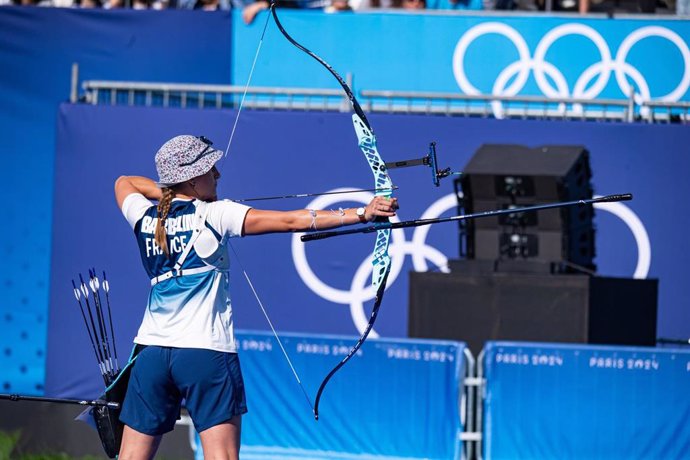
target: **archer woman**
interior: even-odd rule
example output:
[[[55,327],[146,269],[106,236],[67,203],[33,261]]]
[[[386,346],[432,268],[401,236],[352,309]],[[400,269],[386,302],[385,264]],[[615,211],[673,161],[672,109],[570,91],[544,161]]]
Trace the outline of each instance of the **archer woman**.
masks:
[[[157,183],[145,177],[123,176],[115,182],[115,193],[118,204],[135,233],[142,261],[152,286],[143,320],[134,341],[140,351],[133,366],[120,416],[124,429],[119,459],[153,459],[163,434],[172,430],[179,415],[181,400],[185,399],[187,409],[200,436],[205,459],[239,459],[241,416],[247,411],[244,388],[233,328],[232,310],[228,293],[228,238],[267,233],[318,230],[371,221],[378,217],[393,217],[398,206],[396,198],[375,197],[366,207],[333,211],[309,210],[279,211],[259,210],[226,200],[218,201],[216,187],[220,174],[214,165],[223,155],[207,138],[184,135],[168,140],[156,154],[155,161],[159,179]]]

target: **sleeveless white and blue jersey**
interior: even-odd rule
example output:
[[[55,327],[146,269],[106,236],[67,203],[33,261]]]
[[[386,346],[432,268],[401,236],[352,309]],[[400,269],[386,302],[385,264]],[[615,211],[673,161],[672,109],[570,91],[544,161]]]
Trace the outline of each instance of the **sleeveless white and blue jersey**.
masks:
[[[233,328],[233,320],[229,289],[227,238],[241,236],[245,217],[249,207],[228,201],[205,203],[198,200],[173,199],[165,225],[170,258],[155,244],[155,230],[158,218],[156,206],[142,195],[135,193],[127,196],[122,205],[122,212],[134,230],[144,267],[151,280],[164,278],[158,282],[153,281],[143,321],[134,340],[136,344],[165,346],[181,348],[199,348],[227,352],[237,352]],[[181,255],[183,260],[181,276],[164,277],[169,273],[175,274],[174,268]],[[189,251],[184,251],[191,240],[193,244]],[[196,228],[200,230],[198,236],[192,237]],[[193,274],[185,274],[185,270],[191,270]]]

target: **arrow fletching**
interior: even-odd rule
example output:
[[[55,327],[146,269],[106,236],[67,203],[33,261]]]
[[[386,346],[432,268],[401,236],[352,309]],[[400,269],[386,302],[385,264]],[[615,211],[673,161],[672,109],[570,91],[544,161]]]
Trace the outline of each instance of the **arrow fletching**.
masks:
[[[71,280],[73,286],[73,290],[75,297],[77,301],[80,301],[81,295],[79,291],[76,287],[74,280]]]
[[[88,290],[86,287],[86,283],[85,283],[81,274],[79,274],[79,276],[81,283],[81,291],[84,296],[84,297],[88,299],[89,295],[88,294]]]

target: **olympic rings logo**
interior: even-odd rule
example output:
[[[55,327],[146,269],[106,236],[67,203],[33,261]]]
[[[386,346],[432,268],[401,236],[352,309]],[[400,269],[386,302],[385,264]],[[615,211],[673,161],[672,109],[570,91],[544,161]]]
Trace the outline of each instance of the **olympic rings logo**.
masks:
[[[469,95],[478,95],[482,94],[468,79],[465,69],[465,57],[470,46],[478,38],[487,34],[496,34],[504,36],[513,43],[519,55],[519,59],[505,67],[497,77],[492,89],[492,95],[515,96],[523,89],[532,70],[539,90],[548,98],[558,98],[595,99],[608,85],[612,71],[618,86],[624,97],[629,97],[632,93],[637,104],[652,100],[649,84],[639,70],[625,60],[634,46],[644,39],[651,37],[664,38],[677,47],[683,59],[684,69],[678,85],[670,92],[654,99],[661,101],[678,101],[684,96],[690,85],[690,50],[686,42],[676,33],[666,28],[658,26],[646,26],[633,31],[623,40],[614,59],[606,41],[595,29],[584,24],[570,23],[558,26],[546,33],[539,42],[532,57],[525,40],[519,32],[506,24],[497,22],[486,22],[473,27],[462,36],[455,47],[452,61],[455,79],[463,92]],[[599,51],[599,61],[590,65],[580,74],[571,90],[563,72],[545,58],[548,51],[555,42],[568,35],[577,35],[589,39]],[[500,113],[500,103],[494,103],[494,110]],[[636,89],[632,87],[628,78],[635,83]]]
[[[368,323],[368,318],[363,305],[375,297],[375,293],[371,284],[372,265],[370,256],[364,259],[357,269],[352,279],[349,290],[338,289],[329,285],[321,280],[312,269],[307,259],[305,245],[300,240],[301,233],[292,235],[291,247],[295,266],[302,280],[315,294],[334,303],[348,305],[353,322],[361,335]],[[428,260],[447,274],[448,258],[441,251],[427,244],[426,240],[431,226],[414,227],[412,239],[407,242],[403,228],[392,230],[389,252],[391,259],[391,270],[388,278],[387,289],[391,287],[402,272],[406,256],[410,255],[415,271],[423,272],[429,269]],[[647,277],[651,262],[651,248],[649,238],[643,223],[633,211],[622,203],[601,203],[594,206],[598,209],[609,212],[620,218],[630,229],[636,241],[638,252],[638,260],[632,277],[640,279]],[[452,192],[436,201],[422,214],[421,219],[436,218],[457,207],[457,196]],[[333,195],[324,195],[314,200],[306,207],[312,209],[327,209],[337,207],[340,198]],[[374,196],[369,192],[360,192],[351,196],[351,201],[368,204]],[[378,337],[378,333],[373,328],[369,336]],[[333,192],[339,192],[351,189],[334,189]],[[390,220],[397,222],[397,218]]]

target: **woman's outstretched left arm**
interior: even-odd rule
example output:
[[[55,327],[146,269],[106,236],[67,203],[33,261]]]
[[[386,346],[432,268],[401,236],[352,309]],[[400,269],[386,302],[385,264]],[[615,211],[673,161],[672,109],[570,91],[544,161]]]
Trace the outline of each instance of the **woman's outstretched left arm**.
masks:
[[[293,232],[298,231],[321,230],[360,223],[368,223],[379,217],[393,217],[398,207],[396,198],[375,197],[363,210],[359,216],[356,208],[329,210],[312,210],[308,209],[289,211],[273,211],[252,209],[248,211],[244,223],[243,235],[252,235],[277,232]]]

